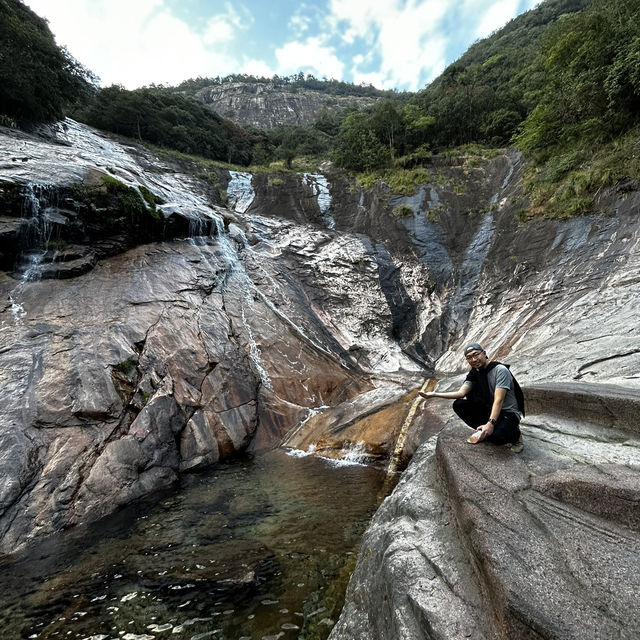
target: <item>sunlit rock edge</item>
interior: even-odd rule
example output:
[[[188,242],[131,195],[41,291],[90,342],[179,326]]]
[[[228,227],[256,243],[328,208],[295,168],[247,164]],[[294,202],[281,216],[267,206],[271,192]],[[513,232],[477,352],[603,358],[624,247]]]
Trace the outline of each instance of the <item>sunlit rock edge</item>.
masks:
[[[455,336],[436,363],[441,389],[457,389],[462,382],[460,350],[468,338],[483,343],[491,355],[510,364],[524,386],[529,408],[522,424],[524,451],[516,455],[507,448],[466,444],[468,431],[452,413],[449,401],[435,400],[423,403],[446,423],[442,432],[423,441],[394,492],[383,502],[364,537],[342,615],[330,636],[331,640],[397,639],[568,639],[635,638],[640,622],[637,605],[640,570],[640,522],[638,394],[640,340],[637,322],[640,261],[638,254],[638,191],[626,183],[604,192],[596,202],[598,213],[560,222],[531,221],[512,233],[497,233],[489,254],[490,261],[479,275],[465,335]]]

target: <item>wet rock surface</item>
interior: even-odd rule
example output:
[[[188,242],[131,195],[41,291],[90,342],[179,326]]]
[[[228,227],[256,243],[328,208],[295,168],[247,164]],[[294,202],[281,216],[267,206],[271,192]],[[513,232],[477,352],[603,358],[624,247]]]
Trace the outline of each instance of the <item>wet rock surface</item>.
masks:
[[[640,580],[640,537],[636,515],[640,501],[637,478],[640,467],[640,440],[623,422],[608,427],[547,413],[535,413],[523,421],[524,452],[518,454],[489,444],[469,445],[466,440],[469,430],[451,415],[441,435],[426,442],[418,451],[393,494],[384,501],[364,538],[342,616],[330,636],[331,640],[375,638],[383,639],[464,638],[635,638],[640,621],[636,601]]]
[[[336,405],[375,387],[375,371],[395,372],[399,380],[415,378],[420,369],[387,332],[383,294],[375,272],[350,274],[349,262],[363,259],[367,247],[358,237],[345,238],[322,228],[221,209],[189,178],[165,168],[162,177],[150,170],[150,155],[137,151],[131,155],[119,144],[67,121],[63,144],[11,132],[1,139],[6,148],[18,145],[29,160],[1,168],[8,199],[4,200],[5,211],[38,233],[34,246],[21,254],[33,261],[23,270],[0,275],[0,291],[5,302],[1,319],[2,482],[0,486],[2,549],[9,552],[36,538],[101,517],[126,504],[174,485],[183,472],[200,469],[248,448],[271,447],[317,408]],[[118,175],[127,195],[153,188],[163,214],[176,215],[192,230],[184,239],[152,243],[153,234],[135,248],[128,237],[83,238],[83,243],[47,250],[50,216],[40,196],[54,197],[97,179],[103,186],[106,166],[110,175]],[[310,203],[319,198],[319,188],[297,181]],[[251,179],[240,182],[238,201],[250,206],[252,198],[243,198],[242,189],[251,189]],[[105,212],[94,211],[96,228],[114,205],[105,202]],[[52,183],[36,183],[48,176]]]
[[[174,485],[181,474],[206,467],[243,450],[270,447],[283,441],[290,447],[334,457],[355,455],[381,464],[417,452],[394,494],[383,504],[366,537],[335,638],[628,638],[639,622],[631,601],[638,588],[637,397],[640,377],[638,192],[614,187],[599,195],[599,212],[568,220],[518,220],[516,213],[525,205],[520,154],[510,149],[492,159],[432,160],[426,182],[409,195],[393,194],[383,183],[366,190],[328,165],[321,174],[267,176],[221,172],[218,183],[228,190],[229,209],[221,208],[217,189],[147,153],[68,122],[64,145],[3,130],[0,141],[7,160],[1,167],[0,250],[13,275],[0,274],[0,403],[0,532],[5,553],[76,523],[94,520],[121,506]],[[459,352],[467,340],[481,341],[491,356],[507,362],[529,391],[524,454],[464,442],[464,432],[450,417],[447,403],[416,403],[416,390],[434,371],[441,389],[459,387],[465,367]],[[110,174],[162,215],[128,230],[126,216],[107,234],[105,223],[120,204],[110,201],[91,209],[40,197],[76,184],[105,187]],[[48,247],[47,256],[15,247],[20,233],[60,228],[67,245]],[[175,219],[174,235],[154,235],[168,225]],[[392,215],[400,204],[410,208],[411,216]]]

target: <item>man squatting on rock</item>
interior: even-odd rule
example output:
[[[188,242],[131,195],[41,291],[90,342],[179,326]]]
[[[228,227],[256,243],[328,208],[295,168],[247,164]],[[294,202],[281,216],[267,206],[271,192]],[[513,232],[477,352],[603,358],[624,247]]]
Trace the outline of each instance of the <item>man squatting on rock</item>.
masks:
[[[524,411],[523,400],[519,406],[516,389],[521,393],[517,384],[507,366],[496,362],[490,362],[486,352],[479,343],[469,343],[464,350],[464,355],[471,369],[459,391],[449,392],[418,392],[423,398],[436,397],[454,399],[453,408],[455,413],[469,426],[476,430],[466,441],[475,444],[483,440],[499,445],[509,445],[514,452],[520,452],[523,446],[519,424]]]

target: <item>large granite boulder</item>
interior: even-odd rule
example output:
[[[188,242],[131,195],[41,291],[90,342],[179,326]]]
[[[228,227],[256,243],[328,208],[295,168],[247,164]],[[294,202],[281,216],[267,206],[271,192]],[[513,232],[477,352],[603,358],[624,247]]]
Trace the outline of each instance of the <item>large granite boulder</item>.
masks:
[[[465,638],[490,639],[566,639],[635,638],[640,624],[637,595],[640,584],[640,491],[637,480],[640,463],[640,442],[637,422],[638,396],[622,389],[571,387],[532,390],[532,414],[523,421],[524,451],[520,454],[489,444],[470,445],[465,441],[469,431],[451,414],[443,432],[422,444],[392,495],[383,502],[364,538],[340,619],[330,636],[331,640],[399,639],[408,640]],[[553,412],[555,406],[570,406],[590,397],[592,422]],[[429,401],[439,404],[443,416],[451,412],[445,401]]]

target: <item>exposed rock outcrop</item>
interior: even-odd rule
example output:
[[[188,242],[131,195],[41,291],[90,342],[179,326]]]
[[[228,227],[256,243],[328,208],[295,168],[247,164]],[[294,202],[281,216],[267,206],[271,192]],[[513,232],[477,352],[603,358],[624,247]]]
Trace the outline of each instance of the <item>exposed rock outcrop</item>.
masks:
[[[331,640],[388,639],[513,638],[558,639],[635,638],[640,620],[636,603],[640,580],[640,537],[638,473],[640,466],[636,393],[593,385],[564,386],[558,390],[551,386],[529,390],[532,414],[523,422],[525,448],[521,455],[489,444],[468,445],[465,439],[468,432],[450,413],[447,401],[435,401],[442,415],[450,415],[446,428],[419,449],[393,494],[383,503],[363,540],[356,569],[350,583],[342,616],[330,636]],[[566,416],[571,406],[584,407],[584,400],[598,409],[591,414],[591,422]]]
[[[0,524],[3,551],[10,551],[39,536],[103,516],[119,506],[175,483],[180,473],[214,463],[248,447],[271,446],[318,407],[335,405],[385,382],[371,379],[375,371],[393,373],[409,384],[417,384],[420,368],[388,333],[389,312],[376,270],[353,271],[349,265],[367,260],[368,243],[317,227],[221,209],[210,200],[205,185],[153,159],[148,152],[125,148],[70,121],[61,135],[65,145],[9,131],[1,140],[7,151],[18,145],[24,160],[2,166],[6,197],[2,202],[15,246],[24,228],[36,230],[34,245],[25,247],[33,257],[33,267],[0,276],[0,291],[6,302],[1,313],[2,482],[0,486]],[[175,217],[186,237],[155,243],[151,232],[143,245],[137,232],[117,243],[118,233],[133,223],[124,216],[114,237],[105,221],[119,204],[106,202],[103,211],[86,205],[81,188],[106,175],[116,176],[126,194],[152,192],[158,230]],[[74,252],[93,251],[99,242],[89,231],[96,228],[113,250],[95,255],[88,267],[68,278],[43,279],[44,269],[59,269],[48,244],[55,227],[57,243],[73,241]],[[72,192],[79,194],[77,206],[64,201],[66,208],[80,211],[68,225],[58,198]],[[342,318],[333,317],[333,309],[342,309]]]
[[[241,451],[280,443],[337,457],[354,452],[371,460],[406,459],[426,439],[393,495],[384,503],[365,540],[335,638],[588,638],[587,624],[603,630],[601,637],[628,637],[639,621],[629,595],[638,591],[637,451],[636,395],[640,384],[638,192],[621,186],[601,192],[596,213],[569,220],[518,221],[516,213],[526,205],[520,155],[511,149],[490,159],[433,160],[426,183],[409,195],[394,195],[383,183],[365,190],[328,165],[321,174],[271,176],[219,171],[216,188],[143,150],[120,144],[68,121],[63,145],[13,132],[2,132],[0,243],[7,264],[34,253],[34,261],[0,276],[1,312],[0,531],[3,551],[10,551],[39,536],[104,515],[120,505],[173,484],[180,474]],[[492,355],[509,363],[529,392],[525,452],[519,457],[487,445],[467,446],[445,403],[419,403],[415,391],[432,372],[456,387],[465,368],[459,348],[469,338],[482,342]],[[129,219],[119,209],[129,201],[72,198],[73,184],[108,192],[105,175],[117,179],[148,217]],[[63,246],[15,250],[24,230],[57,230]],[[230,209],[221,207],[225,190]]]
[[[360,96],[338,96],[313,90],[297,88],[293,90],[270,83],[227,83],[206,87],[198,91],[195,97],[222,116],[242,125],[249,125],[262,129],[272,129],[280,125],[306,125],[314,122],[322,111],[337,112],[347,109],[361,109],[375,103],[376,98]]]
[[[452,268],[458,273],[439,324],[444,354],[434,364],[443,383],[457,389],[462,379],[461,346],[469,339],[480,341],[493,357],[509,362],[526,388],[530,411],[524,423],[525,449],[521,457],[490,445],[469,446],[446,401],[427,402],[430,410],[448,419],[444,431],[420,448],[392,496],[385,501],[365,537],[341,619],[331,635],[331,640],[418,638],[634,638],[639,622],[635,601],[638,588],[640,535],[636,516],[640,500],[637,482],[640,460],[637,419],[640,335],[635,317],[640,303],[638,193],[621,187],[603,193],[598,205],[606,212],[563,221],[537,220],[516,226],[513,214],[521,196],[517,179],[506,185],[494,211],[488,212]]]

